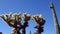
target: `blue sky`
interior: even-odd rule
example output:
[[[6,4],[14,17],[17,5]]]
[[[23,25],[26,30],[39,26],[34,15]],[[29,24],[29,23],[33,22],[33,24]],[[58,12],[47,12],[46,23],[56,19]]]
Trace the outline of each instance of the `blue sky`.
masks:
[[[50,2],[52,1],[54,4],[56,12],[58,18],[59,24],[60,26],[60,18],[59,20],[60,16],[59,17],[60,13],[59,15],[60,11],[59,8],[60,10],[60,0],[0,0],[0,15],[3,14],[9,14],[10,12],[15,13],[20,13],[18,12],[25,13],[29,13],[31,15],[42,14],[46,21],[45,25],[44,26],[44,32],[41,34],[56,34],[55,31],[53,20],[52,12],[50,8]],[[10,34],[12,30],[11,26],[10,28],[0,17],[0,32],[2,32],[4,34]],[[30,34],[29,33],[31,30],[32,34],[34,33],[36,29],[33,27],[37,24],[33,21],[31,19],[29,22],[29,27],[26,28],[26,34]]]

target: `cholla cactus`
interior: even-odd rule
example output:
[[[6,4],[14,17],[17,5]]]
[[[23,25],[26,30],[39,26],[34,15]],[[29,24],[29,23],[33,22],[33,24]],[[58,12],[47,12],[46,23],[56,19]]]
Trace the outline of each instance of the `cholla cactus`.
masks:
[[[34,15],[36,16],[32,16],[32,20],[36,22],[37,24],[41,24],[41,26],[45,23],[45,19],[43,19],[42,15]]]
[[[30,15],[25,13],[22,17],[24,18],[24,21],[26,21],[30,20]]]
[[[24,20],[24,24],[22,26],[22,34],[26,34],[26,30],[25,30],[27,26],[28,28],[28,22],[30,19],[30,15],[25,13],[26,14],[22,14],[24,15],[22,16]]]
[[[37,29],[36,33],[33,34],[41,34],[42,31],[43,33],[43,27],[42,27],[45,23],[45,21],[42,16],[43,15],[34,15],[36,16],[32,16],[32,20],[36,22],[38,24],[33,28],[37,28]]]
[[[13,16],[14,20],[19,21],[21,21],[21,14],[13,14]]]
[[[43,26],[45,24],[45,20],[40,13],[40,15],[35,15],[31,17],[30,15],[26,13],[22,15],[20,14],[13,14],[13,16],[10,12],[10,14],[2,15],[0,16],[9,26],[13,27],[12,34],[21,34],[20,31],[22,28],[22,34],[26,34],[26,27],[28,27],[28,20],[29,22],[30,18],[33,18],[31,19],[37,23],[37,24],[35,28],[37,28],[37,31],[35,34],[37,34],[37,32],[39,33],[44,30],[43,29],[41,26]],[[21,22],[22,17],[24,19],[24,23],[22,25]],[[31,32],[29,33],[31,34]]]

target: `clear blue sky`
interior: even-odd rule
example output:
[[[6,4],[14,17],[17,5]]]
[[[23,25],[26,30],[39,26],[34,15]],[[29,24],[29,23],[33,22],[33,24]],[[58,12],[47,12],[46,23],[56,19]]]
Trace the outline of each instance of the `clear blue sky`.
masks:
[[[56,34],[55,31],[53,20],[52,12],[50,8],[50,2],[52,1],[54,4],[56,11],[56,12],[58,19],[60,25],[60,18],[59,20],[60,16],[60,13],[59,15],[60,11],[59,8],[60,10],[60,0],[0,0],[0,15],[3,14],[9,14],[10,12],[15,13],[20,13],[18,12],[24,13],[25,13],[25,12],[30,14],[31,15],[42,14],[46,21],[46,22],[44,26],[44,32],[41,34]],[[11,26],[10,28],[0,17],[0,32],[2,32],[4,34],[10,34],[12,30]],[[33,34],[34,33],[36,29],[33,27],[37,24],[33,21],[31,19],[29,22],[29,27],[25,28],[28,29],[26,31],[27,33],[25,34],[29,34],[30,30],[32,33]]]

